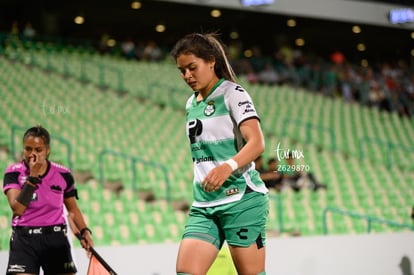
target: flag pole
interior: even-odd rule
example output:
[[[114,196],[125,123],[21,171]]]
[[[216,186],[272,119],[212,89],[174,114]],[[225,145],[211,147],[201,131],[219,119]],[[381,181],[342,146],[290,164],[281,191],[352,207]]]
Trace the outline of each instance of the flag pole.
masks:
[[[90,245],[89,250],[93,256],[97,257],[96,258],[104,267],[110,274],[111,275],[117,275],[117,274],[110,266],[95,249],[91,246]],[[80,234],[80,231],[73,220],[73,219],[69,214],[68,217],[68,221],[70,228],[73,233],[77,238],[79,241],[83,241],[82,240],[86,241],[84,237]]]

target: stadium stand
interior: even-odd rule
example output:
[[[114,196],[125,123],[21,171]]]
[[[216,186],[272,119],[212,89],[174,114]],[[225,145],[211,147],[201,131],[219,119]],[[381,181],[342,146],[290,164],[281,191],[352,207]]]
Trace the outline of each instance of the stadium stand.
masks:
[[[2,171],[19,156],[20,130],[39,123],[51,130],[53,142],[60,142],[52,146],[54,158],[68,166],[75,172],[89,172],[94,176],[85,182],[78,182],[80,205],[93,229],[96,245],[119,245],[179,241],[187,213],[173,207],[176,201],[190,201],[191,195],[192,169],[183,126],[184,117],[183,106],[191,91],[181,81],[174,65],[167,61],[156,63],[129,61],[115,57],[100,55],[87,48],[75,48],[43,43],[22,44],[18,41],[8,41],[0,56],[0,80],[1,86],[0,119],[0,160]],[[361,106],[289,86],[268,86],[253,84],[241,77],[240,82],[249,90],[261,115],[266,141],[265,159],[274,157],[278,143],[287,148],[304,150],[304,158],[299,161],[308,165],[321,181],[328,184],[328,189],[316,193],[309,190],[295,193],[288,189],[279,194],[271,192],[271,206],[268,226],[269,234],[278,235],[362,234],[368,232],[388,232],[413,229],[404,225],[409,224],[414,189],[411,184],[414,178],[413,149],[414,132],[413,120]],[[10,213],[5,196],[0,201],[0,249],[8,249]],[[106,188],[113,181],[121,182],[123,189],[115,193]],[[142,192],[151,192],[155,198],[148,202],[138,195]],[[28,108],[34,101],[37,109]]]

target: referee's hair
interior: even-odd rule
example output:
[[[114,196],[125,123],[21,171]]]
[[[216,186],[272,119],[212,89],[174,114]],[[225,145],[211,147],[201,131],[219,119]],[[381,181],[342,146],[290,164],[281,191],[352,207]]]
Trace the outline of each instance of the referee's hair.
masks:
[[[215,60],[215,64],[214,69],[216,74],[219,78],[223,78],[235,82],[236,80],[236,76],[231,66],[227,56],[226,51],[224,46],[218,38],[218,33],[209,33],[205,34],[197,33],[193,33],[191,34],[187,34],[176,43],[171,52],[172,57],[177,60],[178,56],[182,54],[193,54],[198,57],[206,61],[211,61]]]
[[[48,131],[40,125],[37,125],[26,130],[26,131],[23,136],[23,143],[25,139],[30,136],[42,138],[46,146],[49,146],[50,144],[50,135]]]

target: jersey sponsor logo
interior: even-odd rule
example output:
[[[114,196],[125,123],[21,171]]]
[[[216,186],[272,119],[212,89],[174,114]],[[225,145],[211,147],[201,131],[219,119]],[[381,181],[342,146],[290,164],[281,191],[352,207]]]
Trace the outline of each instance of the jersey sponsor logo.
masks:
[[[214,100],[210,100],[207,104],[206,108],[205,106],[204,114],[207,116],[212,116],[210,115],[214,114],[215,110]]]
[[[52,162],[52,166],[65,170],[69,171],[69,169],[62,165],[57,163]]]
[[[11,166],[11,170],[18,170],[22,168],[23,164],[21,163],[17,163],[19,164],[15,164]]]
[[[248,231],[249,230],[245,228],[241,228],[236,234],[238,235],[240,239],[244,240],[248,239],[248,235],[247,237],[244,233],[247,233]]]
[[[199,158],[193,158],[194,162],[197,164],[201,162],[208,162],[213,161],[215,160],[213,156],[203,156]]]
[[[200,135],[201,135],[203,128],[202,122],[200,120],[196,119],[194,120],[192,120],[187,123],[188,135],[189,139],[191,144],[194,144],[196,141],[196,137]]]
[[[241,86],[237,85],[235,88],[235,90],[241,92],[245,92],[245,91]]]
[[[36,192],[34,192],[32,197],[32,201],[37,201],[38,200],[38,196]]]
[[[10,166],[10,172],[15,172],[13,171],[19,170],[23,168],[23,163],[15,163],[17,164],[12,164],[14,165]]]
[[[252,102],[248,101],[242,101],[238,103],[239,108],[240,107],[244,106],[245,107],[245,111],[244,109],[243,114],[245,114],[251,112],[255,112],[255,108],[254,110]]]
[[[49,188],[52,190],[58,191],[61,192],[62,190],[63,189],[59,186],[57,185],[53,185]]]
[[[245,114],[251,112],[255,112],[255,110],[250,108],[246,108],[243,112],[243,114]]]
[[[199,146],[195,146],[190,149],[193,151],[193,152],[201,150],[205,150],[206,148],[206,146],[205,145],[201,145]]]
[[[242,101],[238,103],[239,108],[240,107],[244,105],[246,105],[246,107],[252,107],[250,106],[254,104],[250,101]]]
[[[239,192],[239,188],[233,188],[226,190],[226,196],[230,196],[236,194],[240,193]]]

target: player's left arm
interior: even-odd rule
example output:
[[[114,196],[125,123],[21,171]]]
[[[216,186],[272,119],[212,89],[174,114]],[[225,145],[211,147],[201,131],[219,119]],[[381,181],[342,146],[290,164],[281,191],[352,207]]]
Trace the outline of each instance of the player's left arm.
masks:
[[[255,117],[247,119],[240,124],[240,130],[244,140],[247,142],[240,151],[234,156],[232,158],[237,164],[238,168],[242,167],[250,163],[256,159],[259,155],[263,153],[265,145],[264,139],[260,125],[259,120]],[[227,179],[233,172],[233,168],[227,163],[223,163],[223,164],[211,170],[204,179],[201,184],[206,192],[210,192],[218,190]]]
[[[239,127],[244,140],[247,142],[242,148],[233,158],[237,163],[238,167],[242,167],[250,163],[262,154],[265,148],[265,143],[259,120],[255,116],[242,122]]]
[[[94,245],[92,238],[92,233],[89,228],[88,228],[82,213],[77,204],[76,197],[72,196],[73,197],[68,197],[64,199],[64,201],[66,208],[68,212],[68,217],[74,224],[79,230],[81,234],[84,239],[81,242],[82,247],[87,250]]]

